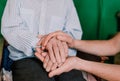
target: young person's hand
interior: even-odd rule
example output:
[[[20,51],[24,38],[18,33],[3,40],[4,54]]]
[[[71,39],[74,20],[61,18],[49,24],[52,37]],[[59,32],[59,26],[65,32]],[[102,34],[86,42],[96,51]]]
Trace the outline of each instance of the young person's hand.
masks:
[[[66,42],[68,45],[68,46],[72,48],[74,43],[74,39],[69,35],[61,31],[57,31],[52,33],[51,33],[46,36],[41,44],[42,44],[43,48],[47,45],[48,41],[52,38],[55,37],[59,40]]]
[[[76,69],[77,67],[77,62],[79,61],[76,61],[80,58],[76,57],[68,57],[66,61],[65,61],[63,65],[58,68],[54,70],[49,73],[49,77],[52,77],[56,75],[59,75],[64,72],[68,72],[72,70],[72,69]]]

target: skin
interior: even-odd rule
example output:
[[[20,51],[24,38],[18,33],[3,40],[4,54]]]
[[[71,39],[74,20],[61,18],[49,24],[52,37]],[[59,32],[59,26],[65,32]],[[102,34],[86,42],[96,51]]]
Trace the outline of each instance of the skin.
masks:
[[[86,40],[88,41],[84,40],[75,40],[70,36],[60,31],[57,31],[57,32],[49,34],[45,39],[45,41],[41,44],[44,46],[46,46],[47,42],[53,37],[55,37],[60,40],[66,42],[67,42],[68,46],[72,48],[73,48],[89,53],[100,56],[109,56],[114,55],[119,52],[120,52],[120,33],[119,33],[113,38],[109,40]],[[120,65],[110,64],[100,63],[96,62],[88,61],[75,57],[68,57],[67,59],[62,66],[57,69],[54,70],[49,73],[49,77],[50,77],[61,74],[61,73],[66,72],[67,72],[73,69],[82,70],[93,74],[109,81],[120,81]],[[87,64],[87,68],[86,66]],[[114,71],[114,75],[113,73]]]
[[[59,75],[64,72],[68,72],[73,69],[82,70],[93,74],[97,76],[107,80],[108,81],[120,81],[120,76],[119,78],[120,72],[120,65],[116,65],[101,63],[89,61],[84,60],[77,57],[68,57],[68,58],[62,66],[57,69],[54,70],[49,73],[49,77],[52,77],[56,75]]]
[[[49,72],[57,68],[58,67],[60,67],[66,59],[66,58],[68,55],[68,47],[66,43],[64,42],[62,42],[54,37],[55,38],[51,38],[50,41],[49,41],[44,49],[42,48],[36,47],[36,49],[35,56],[43,62],[43,67],[47,70],[45,71]],[[37,45],[39,46],[46,36],[45,36],[40,40],[42,41],[39,41]],[[45,53],[44,50],[47,50]]]

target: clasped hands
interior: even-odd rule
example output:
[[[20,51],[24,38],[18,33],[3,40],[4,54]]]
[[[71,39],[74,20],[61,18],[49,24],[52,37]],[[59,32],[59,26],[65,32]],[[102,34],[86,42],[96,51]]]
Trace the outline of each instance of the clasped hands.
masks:
[[[37,37],[41,39],[37,44],[38,46],[36,48],[35,56],[43,62],[43,66],[47,72],[50,72],[56,69],[62,65],[65,61],[68,56],[68,46],[66,42],[61,41],[56,38],[56,36],[53,37],[49,39],[49,40],[46,45],[47,46],[41,47],[41,45],[46,39],[47,35],[45,36],[39,36]]]
[[[38,41],[38,45],[42,45],[44,47],[40,48],[36,48],[36,50],[37,50],[35,54],[37,58],[38,57],[43,63],[43,65],[47,72],[49,72],[49,77],[52,77],[56,75],[59,75],[64,72],[67,72],[73,69],[82,70],[84,70],[84,66],[81,64],[85,64],[83,63],[86,62],[86,61],[75,56],[68,56],[68,47],[72,48],[76,48],[76,46],[79,42],[80,44],[80,40],[78,43],[78,40],[74,40],[71,36],[61,31],[58,31],[54,32],[50,34],[46,35],[48,36],[43,36],[43,37],[39,43]],[[105,60],[105,59],[106,58],[102,59]]]
[[[45,36],[40,36],[38,37],[42,39],[38,42],[37,46],[38,44],[38,47],[36,49],[35,56],[43,62],[43,65],[47,72],[49,72],[49,77],[52,77],[56,75],[59,75],[64,72],[68,72],[73,69],[78,69],[78,64],[76,63],[80,63],[78,62],[83,60],[78,58],[79,57],[72,56],[68,56],[68,47],[73,48],[74,48],[74,46],[75,40],[69,35],[61,31],[58,31],[51,33]],[[41,47],[42,45],[42,48],[39,48],[39,46]]]

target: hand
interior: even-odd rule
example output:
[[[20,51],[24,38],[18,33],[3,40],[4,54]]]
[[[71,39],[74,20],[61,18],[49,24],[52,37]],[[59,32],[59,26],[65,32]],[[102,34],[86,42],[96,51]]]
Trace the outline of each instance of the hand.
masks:
[[[66,42],[67,42],[67,43],[69,47],[73,47],[74,42],[73,38],[69,35],[61,31],[57,31],[55,32],[50,34],[46,36],[41,44],[42,44],[43,48],[47,45],[48,41],[52,38],[55,37],[59,40]]]
[[[47,36],[48,35],[40,35],[36,36],[41,40],[39,42],[38,40],[37,46],[41,46],[43,41],[44,41]]]
[[[55,38],[51,38],[49,42],[47,44],[45,48],[47,49],[45,50],[48,50],[49,55],[51,60],[52,60],[53,63],[57,62],[59,64],[65,61],[66,58],[68,54],[68,48],[65,42],[62,42],[58,40],[54,37]]]
[[[68,57],[66,61],[65,61],[63,65],[58,68],[54,70],[49,73],[49,77],[52,77],[56,75],[59,75],[64,72],[68,72],[72,70],[72,69],[76,69],[77,65],[75,64],[79,61],[76,60],[80,58],[76,57]]]
[[[48,72],[55,70],[58,66],[58,64],[57,63],[53,63],[50,59],[48,55],[47,54],[43,62],[43,66],[46,70]]]
[[[48,55],[50,54],[47,54],[47,55],[43,62],[43,65],[47,72],[53,71],[54,70],[58,67],[60,67],[63,63],[63,62],[59,64],[58,63],[54,63],[51,61],[49,56]],[[64,42],[62,42],[62,45],[64,49],[65,53],[65,54],[60,57],[64,57],[62,58],[66,57],[68,56],[68,48],[66,43]],[[65,59],[66,59],[67,58],[65,58]]]
[[[40,42],[39,40],[35,49],[36,50],[35,55],[37,58],[43,62],[43,60],[46,58],[44,57],[48,54],[45,52],[44,51],[41,47],[38,47],[42,45],[41,44],[42,40],[48,35],[38,35],[38,37],[40,40]]]
[[[40,60],[43,62],[47,54],[47,52],[43,52],[41,48],[36,48],[35,56]]]
[[[109,60],[109,57],[105,56],[102,56],[101,59],[102,64],[103,63],[107,60]]]

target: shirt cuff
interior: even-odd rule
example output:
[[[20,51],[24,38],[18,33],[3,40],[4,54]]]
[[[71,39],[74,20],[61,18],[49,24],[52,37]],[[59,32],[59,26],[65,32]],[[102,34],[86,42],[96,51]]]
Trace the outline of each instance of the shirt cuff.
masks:
[[[35,38],[32,42],[31,45],[33,50],[34,49],[35,49],[37,45],[37,43],[41,40],[39,38]]]
[[[68,55],[71,56],[76,56],[77,52],[75,49],[71,48],[69,48],[69,50]]]

